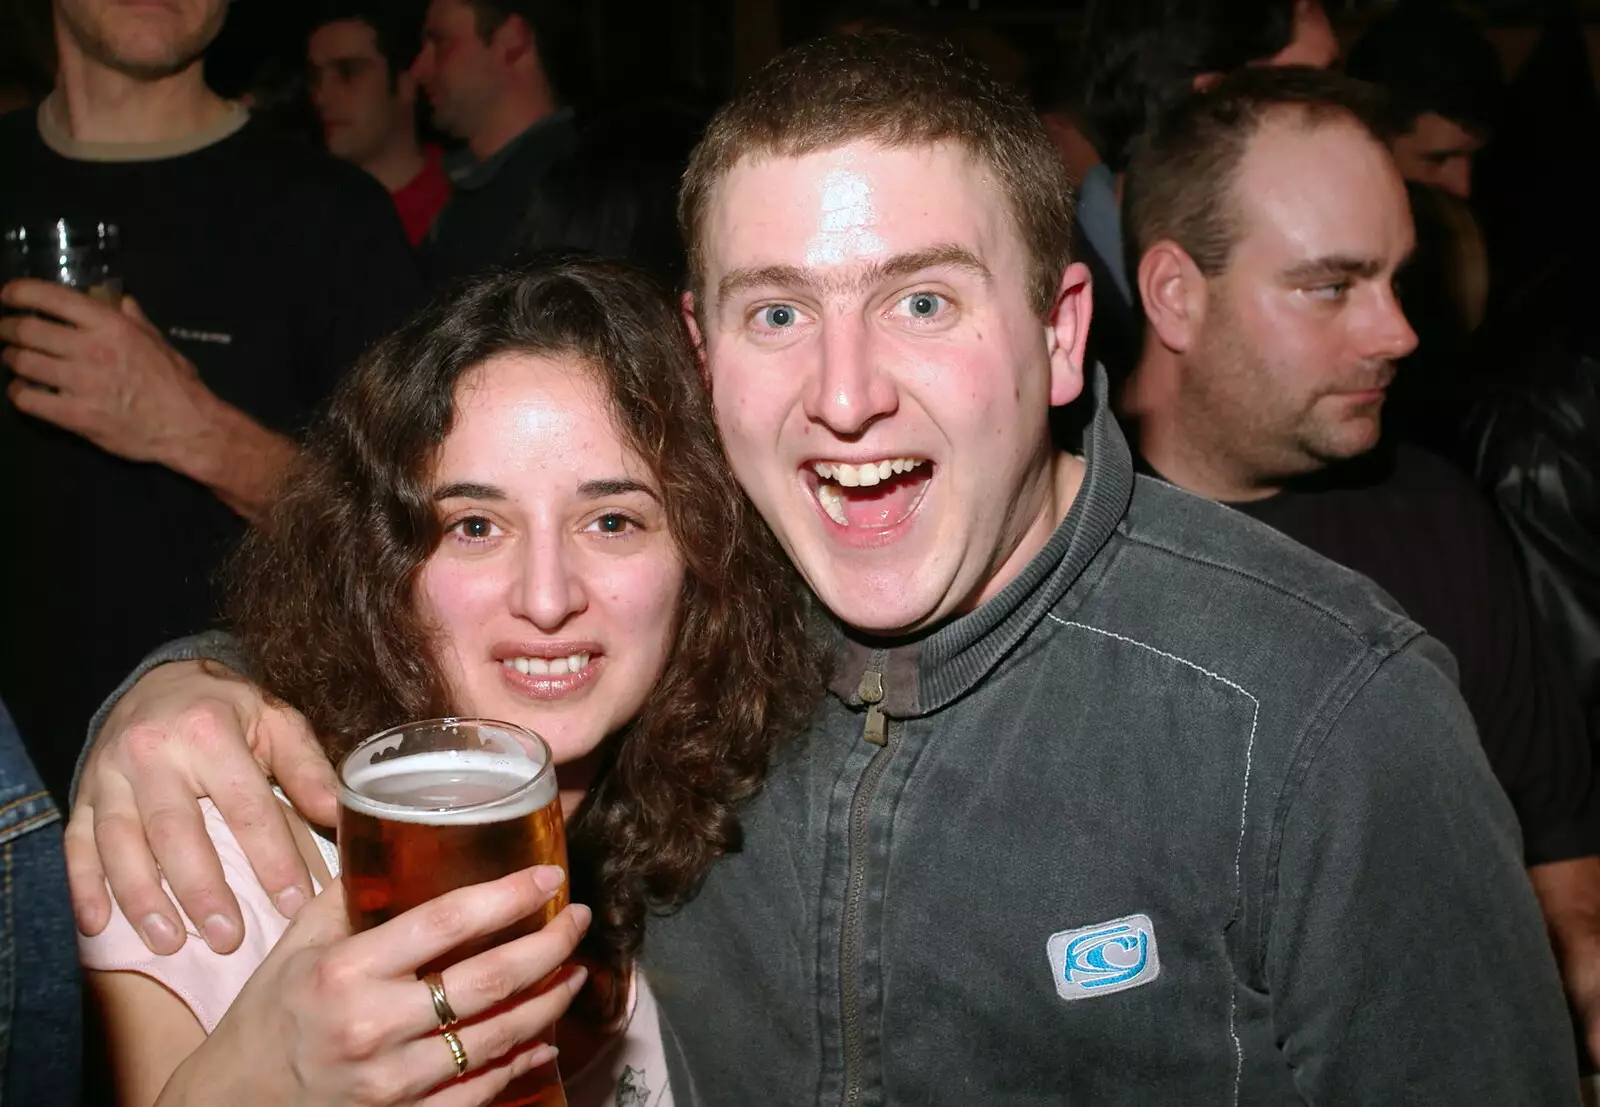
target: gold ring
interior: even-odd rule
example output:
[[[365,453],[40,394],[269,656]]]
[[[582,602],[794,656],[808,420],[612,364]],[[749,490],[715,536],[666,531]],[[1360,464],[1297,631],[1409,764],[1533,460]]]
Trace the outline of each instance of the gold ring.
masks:
[[[435,1013],[441,1029],[446,1029],[456,1024],[458,1019],[449,1002],[445,991],[441,976],[434,972],[422,978],[422,982],[426,984],[429,989]]]
[[[462,1043],[455,1033],[447,1029],[442,1029],[441,1033],[452,1054],[456,1067],[456,1077],[460,1078],[466,1074],[468,1067],[468,1060],[466,1052]]]

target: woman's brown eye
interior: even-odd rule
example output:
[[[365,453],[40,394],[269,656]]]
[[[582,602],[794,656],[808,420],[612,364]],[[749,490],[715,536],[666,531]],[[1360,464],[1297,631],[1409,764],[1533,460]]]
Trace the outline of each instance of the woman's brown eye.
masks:
[[[491,535],[492,525],[488,520],[481,518],[470,518],[462,521],[460,525],[463,535],[470,538],[485,538]]]

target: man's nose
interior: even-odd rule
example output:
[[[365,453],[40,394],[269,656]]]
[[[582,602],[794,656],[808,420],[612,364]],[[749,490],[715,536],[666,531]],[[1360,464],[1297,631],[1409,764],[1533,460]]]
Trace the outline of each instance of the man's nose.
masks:
[[[805,411],[808,417],[843,437],[854,437],[865,431],[870,424],[897,409],[898,391],[892,375],[882,367],[881,352],[874,350],[869,328],[858,320],[829,320],[823,326],[817,371],[806,394]]]
[[[1368,333],[1368,349],[1363,352],[1370,357],[1394,360],[1410,354],[1418,344],[1418,339],[1405,314],[1397,296],[1391,288],[1383,291]]]
[[[1471,198],[1472,159],[1465,157],[1452,158],[1442,169],[1439,184],[1448,192],[1464,200]]]
[[[431,78],[433,69],[433,46],[429,43],[421,49],[411,64],[409,71],[414,80],[423,84]]]

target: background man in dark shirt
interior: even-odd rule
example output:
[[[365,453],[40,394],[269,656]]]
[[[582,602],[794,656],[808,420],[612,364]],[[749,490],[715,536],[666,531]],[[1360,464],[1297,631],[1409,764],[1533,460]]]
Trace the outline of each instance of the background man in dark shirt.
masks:
[[[412,245],[420,244],[451,192],[442,164],[443,152],[436,146],[424,146],[417,135],[417,85],[408,68],[420,49],[420,5],[413,12],[411,4],[334,0],[324,7],[307,43],[308,91],[330,153],[367,171],[389,191]]]
[[[120,311],[55,284],[21,279],[4,286],[4,306],[43,313],[0,319],[9,403],[0,404],[0,516],[11,522],[0,559],[0,686],[48,786],[64,796],[81,730],[111,679],[172,633],[206,626],[214,609],[208,584],[220,556],[262,501],[294,448],[290,436],[346,364],[414,307],[421,290],[398,222],[381,189],[364,174],[270,132],[206,88],[199,57],[224,20],[225,0],[126,7],[101,0],[56,0],[59,83],[44,105],[0,118],[0,225],[50,222],[67,214],[109,220],[121,227],[126,299]]]
[[[1556,944],[1569,994],[1585,1018],[1593,1050],[1600,1042],[1600,844],[1590,804],[1594,769],[1575,696],[1547,653],[1504,536],[1469,483],[1432,457],[1410,449],[1364,458],[1379,443],[1381,410],[1396,361],[1416,345],[1393,289],[1394,274],[1413,249],[1413,234],[1403,181],[1367,119],[1305,108],[1324,87],[1353,84],[1345,78],[1300,68],[1235,75],[1221,95],[1178,108],[1152,131],[1135,154],[1127,179],[1128,232],[1141,252],[1136,278],[1149,324],[1143,356],[1121,399],[1149,469],[1180,487],[1233,505],[1376,581],[1457,657],[1461,686],[1492,766],[1518,812],[1531,876]]]
[[[570,150],[576,140],[572,112],[562,106],[564,65],[582,57],[572,46],[576,16],[572,5],[541,0],[431,0],[425,15],[422,50],[412,69],[432,104],[434,125],[465,142],[465,148],[446,159],[446,168],[455,191],[423,246],[424,269],[430,284],[466,274],[510,257],[516,228],[539,201],[539,185],[550,165]]]

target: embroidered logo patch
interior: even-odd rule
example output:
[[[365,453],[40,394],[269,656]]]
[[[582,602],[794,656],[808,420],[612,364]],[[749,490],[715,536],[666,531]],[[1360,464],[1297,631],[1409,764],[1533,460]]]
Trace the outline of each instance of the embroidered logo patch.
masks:
[[[1048,939],[1047,951],[1058,994],[1066,1001],[1110,994],[1149,983],[1157,978],[1160,967],[1153,925],[1147,915],[1139,914],[1054,934]]]

